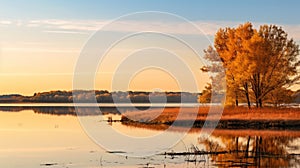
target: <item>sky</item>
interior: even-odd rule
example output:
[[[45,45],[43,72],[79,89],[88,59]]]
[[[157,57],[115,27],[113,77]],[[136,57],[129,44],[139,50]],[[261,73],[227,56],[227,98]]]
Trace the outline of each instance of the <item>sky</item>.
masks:
[[[140,30],[160,30],[164,32],[169,32],[176,37],[186,40],[190,45],[199,47],[199,52],[209,46],[213,40],[214,33],[221,27],[234,26],[250,21],[257,27],[262,24],[274,24],[282,26],[288,33],[292,37],[299,43],[300,39],[300,13],[299,8],[300,2],[296,0],[283,1],[269,0],[261,1],[257,0],[247,1],[230,0],[224,1],[196,1],[162,0],[143,1],[137,0],[83,1],[75,0],[71,1],[51,0],[38,1],[30,0],[25,1],[17,0],[6,1],[2,0],[0,5],[0,94],[18,93],[28,95],[38,92],[53,90],[73,90],[73,75],[82,51],[96,31],[104,27],[114,20],[115,26],[106,28],[105,35],[109,38],[128,32],[133,33]],[[97,68],[95,78],[95,88],[108,90],[117,89],[140,90],[156,90],[154,89],[181,91],[201,91],[208,80],[208,75],[199,72],[199,68],[206,63],[193,57],[191,52],[185,47],[177,45],[177,41],[161,36],[152,35],[148,38],[152,43],[145,43],[151,46],[166,47],[188,66],[197,84],[197,88],[183,89],[180,84],[185,85],[173,74],[164,70],[146,68],[136,71],[130,79],[122,84],[118,83],[112,88],[114,77],[119,75],[115,71],[128,54],[146,56],[145,52],[134,52],[134,49],[139,48],[140,38],[132,38],[118,45],[107,54]],[[155,11],[171,13],[190,21],[202,30],[202,34],[195,39],[196,32],[188,31],[189,22],[185,22],[181,19],[174,21],[172,19],[155,17],[153,18],[141,17],[118,21],[117,19],[132,12]],[[152,62],[177,62],[166,53],[154,49],[147,52],[161,57]],[[134,61],[126,66],[136,66]],[[129,67],[121,72],[126,73]],[[162,41],[169,42],[166,46]]]

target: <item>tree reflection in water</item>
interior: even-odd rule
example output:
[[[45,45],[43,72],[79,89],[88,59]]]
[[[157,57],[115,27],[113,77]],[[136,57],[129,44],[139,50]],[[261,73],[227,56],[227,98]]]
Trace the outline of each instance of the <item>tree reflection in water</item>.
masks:
[[[234,136],[226,135],[213,138],[204,139],[199,138],[199,142],[205,145],[206,150],[214,152],[226,151],[226,154],[221,154],[211,155],[212,161],[216,163],[216,166],[221,167],[249,167],[247,168],[256,167],[296,167],[300,165],[299,157],[289,154],[287,150],[290,145],[291,147],[292,141],[296,138],[292,137],[288,137],[252,136]]]

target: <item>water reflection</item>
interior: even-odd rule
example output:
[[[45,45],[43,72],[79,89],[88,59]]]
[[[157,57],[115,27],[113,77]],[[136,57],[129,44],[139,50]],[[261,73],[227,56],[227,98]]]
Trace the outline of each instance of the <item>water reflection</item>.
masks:
[[[277,137],[263,136],[235,136],[225,135],[207,139],[199,139],[199,142],[205,145],[206,150],[215,152],[216,153],[211,155],[211,159],[216,163],[215,165],[219,167],[278,167],[295,167],[299,166],[300,158],[296,155],[291,154],[287,149],[292,146],[295,139],[295,137]]]
[[[7,106],[7,107],[0,106],[0,111],[7,112],[19,112],[25,110],[32,110],[36,113],[42,114],[61,115],[74,115],[83,116],[96,115],[115,114],[119,114],[132,111],[136,111],[136,109],[142,110],[146,110],[150,107],[123,107],[119,108],[115,107],[78,107],[78,108],[77,112],[74,107],[69,107],[65,106],[61,107],[41,106],[15,106],[11,107]]]
[[[146,167],[184,167],[188,168],[203,167],[300,167],[300,160],[299,153],[300,131],[294,130],[287,131],[281,130],[274,131],[262,130],[253,131],[245,130],[215,130],[213,134],[208,138],[199,138],[201,129],[199,128],[193,128],[186,138],[182,140],[180,144],[171,149],[165,154],[157,155],[145,158],[133,158],[120,156],[106,152],[90,140],[84,133],[75,117],[76,113],[74,107],[0,107],[0,111],[4,111],[8,113],[0,113],[0,167],[22,167],[26,168],[39,167],[44,167],[48,164],[59,167]],[[133,125],[118,123],[113,123],[111,126],[133,136],[146,136],[159,133],[167,128],[167,125]],[[115,119],[119,116],[120,110],[114,107],[101,107],[102,113]],[[95,112],[97,107],[81,107],[79,115],[86,116],[97,117]],[[135,109],[128,107],[123,107],[120,112],[131,111]],[[173,132],[180,131],[180,127]],[[41,114],[52,114],[50,115],[39,115]]]

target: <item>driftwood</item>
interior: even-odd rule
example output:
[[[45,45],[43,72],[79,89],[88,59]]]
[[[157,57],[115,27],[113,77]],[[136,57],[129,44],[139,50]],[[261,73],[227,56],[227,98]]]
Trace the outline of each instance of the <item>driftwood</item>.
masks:
[[[259,152],[243,150],[231,150],[227,151],[202,151],[184,152],[166,152],[160,155],[180,156],[181,154],[182,156],[187,155],[216,155],[223,154],[240,153],[251,152],[261,155],[259,156],[268,157],[276,157],[280,158],[285,157],[300,155],[300,153],[282,154],[274,154],[266,152]],[[251,156],[246,157],[249,158],[251,158]]]

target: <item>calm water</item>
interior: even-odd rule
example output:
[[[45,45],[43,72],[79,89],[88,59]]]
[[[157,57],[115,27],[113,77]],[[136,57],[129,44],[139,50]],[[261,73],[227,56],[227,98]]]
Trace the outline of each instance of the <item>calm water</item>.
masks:
[[[210,151],[219,152],[219,154],[211,155],[187,155],[183,156],[169,155],[156,155],[145,157],[128,157],[126,153],[116,154],[107,152],[93,141],[84,131],[72,107],[34,107],[30,106],[26,107],[9,107],[0,107],[0,167],[16,168],[19,167],[25,168],[48,167],[90,168],[111,167],[218,167],[237,166],[260,167],[300,167],[300,160],[299,155],[294,155],[300,153],[300,131],[274,131],[262,130],[258,131],[252,130],[216,130],[208,139],[200,138],[200,129],[194,129],[174,146],[166,151],[175,153],[201,151],[205,152]],[[100,120],[98,115],[93,113],[94,108],[87,108],[82,110],[82,114],[78,117],[84,117],[103,124],[126,135],[140,138],[152,136],[164,132],[160,127],[130,126],[117,122],[110,123]],[[111,107],[106,107],[101,109],[105,115],[104,119],[111,117],[116,120],[121,119],[118,110],[124,109],[124,111],[132,110],[128,107],[123,107],[118,109]],[[180,127],[177,131],[167,132],[171,136],[180,134]],[[112,144],[116,142],[116,147],[119,140],[112,140]],[[99,125],[99,130],[106,128]],[[105,130],[103,130],[103,136],[105,136]],[[221,154],[222,151],[227,153]]]

